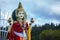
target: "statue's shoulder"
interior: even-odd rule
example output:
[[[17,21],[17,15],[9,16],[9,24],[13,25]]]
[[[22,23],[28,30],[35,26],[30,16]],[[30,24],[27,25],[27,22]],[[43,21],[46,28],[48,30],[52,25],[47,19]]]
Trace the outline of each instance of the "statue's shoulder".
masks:
[[[28,24],[27,20],[26,23],[27,24]]]
[[[19,21],[13,21],[14,24],[18,22]]]
[[[26,23],[28,23],[27,20]]]

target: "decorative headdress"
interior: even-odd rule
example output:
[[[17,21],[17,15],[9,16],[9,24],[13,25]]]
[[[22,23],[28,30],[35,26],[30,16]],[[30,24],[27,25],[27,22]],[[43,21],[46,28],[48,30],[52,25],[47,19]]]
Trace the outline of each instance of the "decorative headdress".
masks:
[[[24,10],[20,1],[17,9],[17,11],[24,11]]]
[[[21,2],[19,2],[18,8],[13,11],[12,16],[13,21],[18,21],[17,18],[18,20],[17,14],[19,11],[23,11],[24,13],[24,21],[26,21],[27,17],[26,13],[23,8]]]

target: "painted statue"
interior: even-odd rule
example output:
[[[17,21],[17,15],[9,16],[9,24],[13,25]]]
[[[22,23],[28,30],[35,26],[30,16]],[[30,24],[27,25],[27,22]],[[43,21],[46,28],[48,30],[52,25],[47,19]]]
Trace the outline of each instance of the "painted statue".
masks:
[[[30,27],[33,22],[34,22],[33,19],[33,17],[31,20],[29,24],[28,24],[27,20],[26,22],[27,17],[26,13],[22,7],[21,2],[20,2],[17,9],[14,10],[12,14],[13,23],[10,28],[7,36],[8,40],[31,40],[31,28]]]

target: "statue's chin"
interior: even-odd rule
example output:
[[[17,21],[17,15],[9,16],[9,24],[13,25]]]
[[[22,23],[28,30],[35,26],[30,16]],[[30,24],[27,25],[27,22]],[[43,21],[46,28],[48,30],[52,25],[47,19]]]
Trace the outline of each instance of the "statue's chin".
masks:
[[[23,19],[23,17],[20,17],[20,19]]]
[[[23,17],[20,17],[20,19],[23,19]]]

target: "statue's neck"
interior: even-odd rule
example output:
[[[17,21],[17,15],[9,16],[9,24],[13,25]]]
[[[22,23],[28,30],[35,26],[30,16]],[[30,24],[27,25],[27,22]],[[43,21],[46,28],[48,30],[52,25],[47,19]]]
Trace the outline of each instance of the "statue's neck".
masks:
[[[22,22],[24,25],[24,20],[23,20],[19,18],[18,17],[18,21],[22,26]]]
[[[21,19],[20,18],[19,23],[22,24],[22,22],[25,22]]]

